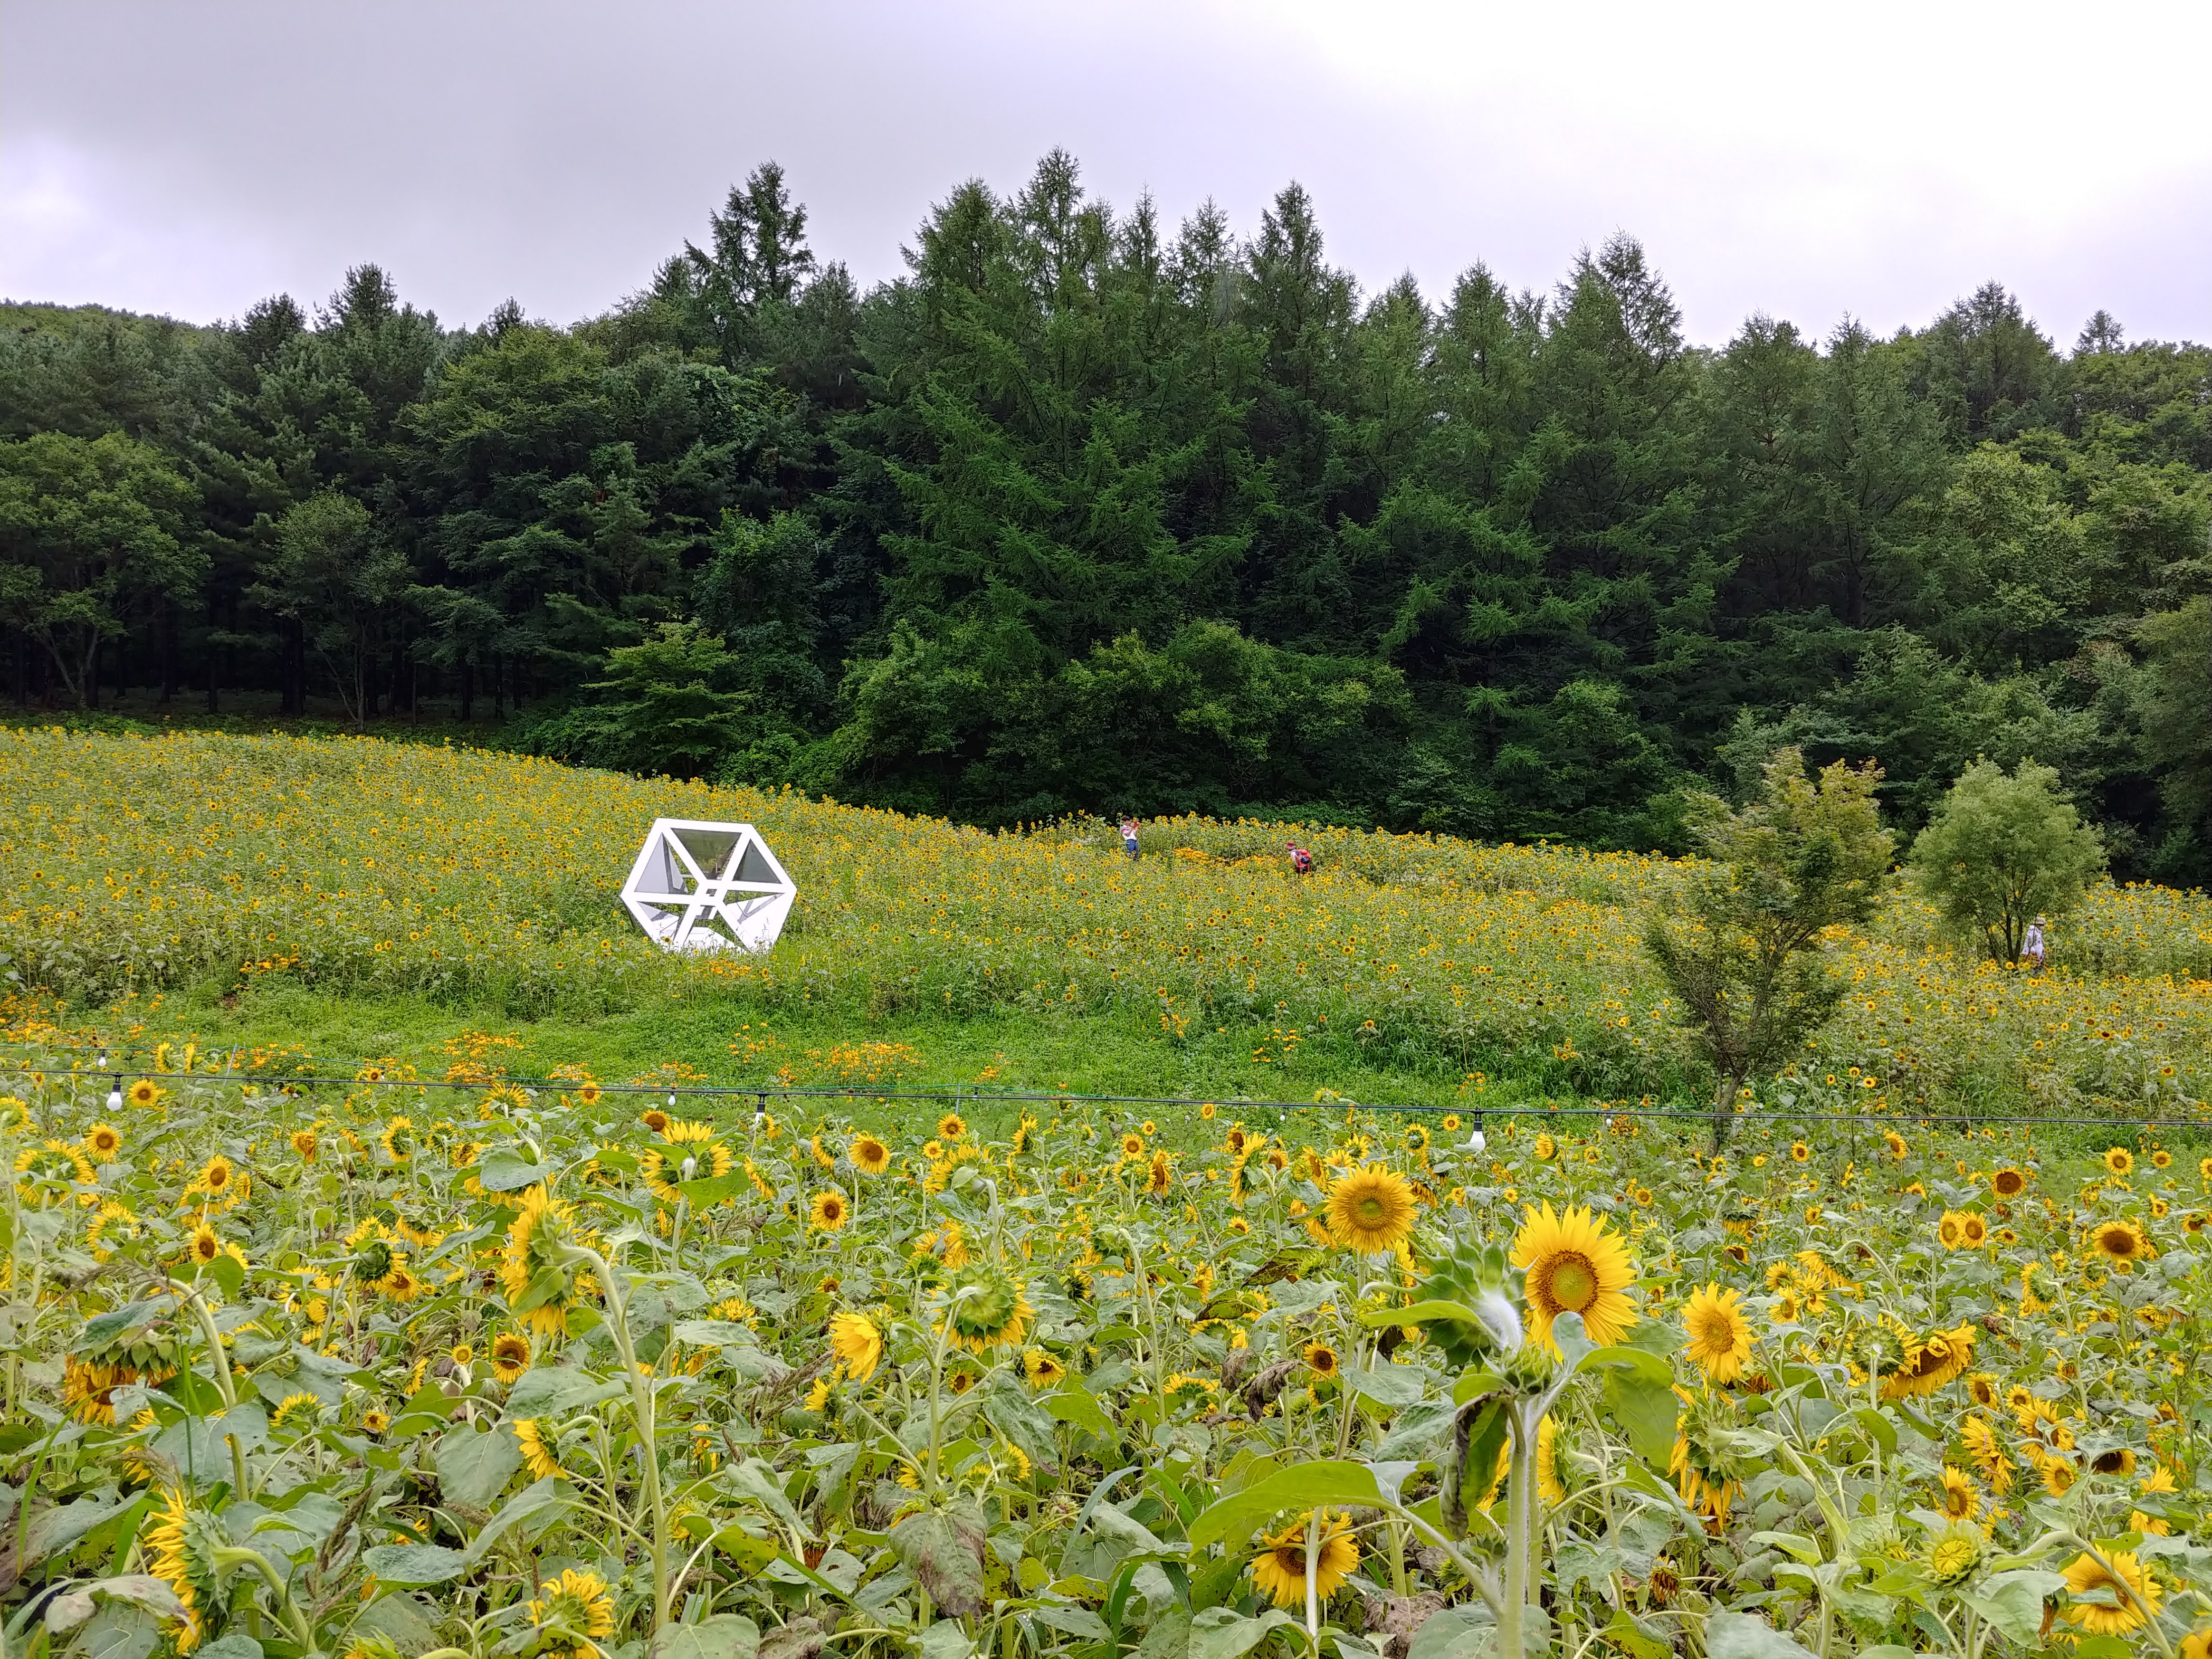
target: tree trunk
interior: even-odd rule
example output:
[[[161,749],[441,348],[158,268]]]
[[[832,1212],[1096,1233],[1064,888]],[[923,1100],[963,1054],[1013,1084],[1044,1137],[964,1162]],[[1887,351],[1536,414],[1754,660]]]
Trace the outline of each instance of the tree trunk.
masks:
[[[459,665],[460,684],[459,688],[461,720],[465,724],[472,720],[475,693],[474,666],[472,659],[465,658]]]
[[[1739,1079],[1724,1071],[1717,1085],[1711,1124],[1712,1149],[1717,1154],[1726,1146],[1733,1130]]]

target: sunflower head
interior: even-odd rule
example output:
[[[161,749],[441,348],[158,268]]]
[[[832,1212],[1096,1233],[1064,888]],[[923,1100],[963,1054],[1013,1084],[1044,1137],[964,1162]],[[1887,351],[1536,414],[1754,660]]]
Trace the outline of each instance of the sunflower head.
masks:
[[[2115,1146],[2109,1149],[2103,1154],[2102,1162],[2108,1172],[2116,1176],[2124,1176],[2132,1173],[2135,1166],[2135,1157],[2131,1151],[2124,1147]]]
[[[989,1261],[972,1261],[949,1275],[944,1287],[948,1298],[947,1316],[952,1341],[981,1352],[1002,1344],[1019,1346],[1036,1310],[1026,1300],[1022,1283],[1003,1267]]]
[[[875,1322],[862,1312],[845,1311],[831,1316],[829,1332],[831,1351],[843,1366],[848,1376],[856,1382],[867,1380],[880,1363],[884,1354],[884,1339]]]
[[[1417,1212],[1413,1188],[1403,1178],[1380,1164],[1369,1164],[1342,1176],[1331,1188],[1325,1211],[1329,1233],[1340,1247],[1364,1254],[1390,1253],[1411,1237]]]
[[[957,1142],[965,1138],[969,1129],[963,1119],[955,1113],[947,1113],[939,1119],[937,1127],[938,1137],[950,1142]]]
[[[2152,1254],[2148,1238],[2140,1226],[2127,1219],[2113,1219],[2099,1224],[2093,1231],[2090,1243],[2098,1254],[2116,1263],[2130,1263]]]
[[[2162,1597],[2159,1588],[2133,1552],[2112,1552],[2102,1563],[2085,1552],[2063,1571],[2069,1601],[2061,1616],[2084,1633],[2120,1635],[2143,1625],[2147,1613],[2155,1616]]]
[[[490,1350],[490,1360],[495,1375],[501,1382],[508,1383],[519,1378],[528,1367],[532,1358],[532,1347],[528,1337],[519,1333],[507,1331],[494,1338]]]
[[[2007,1165],[1996,1170],[1991,1178],[1991,1190],[1997,1197],[2009,1199],[2019,1196],[2027,1188],[2027,1176],[2016,1167]]]
[[[1588,1340],[1601,1346],[1618,1342],[1639,1319],[1626,1292],[1637,1275],[1623,1242],[1584,1206],[1555,1213],[1548,1201],[1540,1209],[1528,1207],[1514,1242],[1511,1261],[1523,1272],[1526,1299],[1537,1339],[1555,1352],[1559,1352],[1551,1328],[1558,1316],[1571,1311],[1581,1315]]]
[[[1332,1347],[1320,1341],[1305,1345],[1303,1354],[1305,1364],[1318,1377],[1329,1378],[1337,1376],[1340,1367],[1339,1356]]]
[[[835,1188],[827,1188],[817,1193],[811,1200],[807,1224],[815,1230],[833,1232],[841,1230],[850,1218],[849,1206],[843,1192]]]
[[[508,1230],[501,1265],[501,1282],[511,1312],[533,1331],[548,1335],[566,1334],[568,1313],[576,1302],[570,1255],[575,1232],[574,1216],[567,1204],[551,1199],[542,1185],[529,1188]]]
[[[873,1134],[863,1133],[854,1136],[848,1147],[848,1155],[854,1168],[863,1174],[871,1176],[881,1175],[890,1166],[890,1152],[885,1143]]]
[[[151,1079],[141,1078],[135,1081],[127,1091],[125,1097],[132,1106],[149,1109],[157,1103],[164,1092]]]
[[[93,1124],[83,1137],[83,1146],[88,1153],[104,1162],[112,1161],[121,1147],[121,1135],[112,1126],[103,1122]]]
[[[319,1146],[318,1138],[313,1132],[303,1129],[293,1133],[290,1137],[290,1144],[295,1152],[304,1162],[312,1163],[315,1160]]]
[[[558,1652],[565,1648],[571,1659],[596,1659],[600,1644],[614,1633],[614,1607],[605,1581],[596,1573],[564,1569],[557,1580],[543,1584],[540,1595],[528,1602],[528,1612],[543,1651]]]
[[[1741,1292],[1711,1283],[1692,1295],[1684,1310],[1684,1327],[1689,1339],[1684,1352],[1717,1382],[1728,1383],[1739,1378],[1753,1349],[1749,1322],[1741,1310]]]
[[[1033,1389],[1042,1391],[1055,1386],[1066,1375],[1065,1368],[1053,1354],[1041,1348],[1030,1348],[1024,1352],[1022,1363],[1024,1376]]]
[[[1924,1558],[1929,1577],[1939,1586],[1950,1587],[1965,1583],[1980,1565],[1985,1552],[1985,1541],[1978,1527],[1966,1523],[1966,1518],[1954,1514],[1951,1524],[1931,1538]]]
[[[1283,1608],[1303,1607],[1305,1601],[1310,1559],[1317,1599],[1325,1601],[1340,1586],[1358,1562],[1358,1552],[1346,1514],[1303,1515],[1275,1534],[1266,1539],[1250,1566],[1257,1588]]]

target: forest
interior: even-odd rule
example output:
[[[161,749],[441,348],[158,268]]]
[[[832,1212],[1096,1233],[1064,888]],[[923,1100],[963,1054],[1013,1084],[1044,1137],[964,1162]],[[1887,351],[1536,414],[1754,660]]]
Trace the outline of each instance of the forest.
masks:
[[[866,290],[809,248],[805,210],[775,164],[760,166],[635,295],[572,326],[529,319],[511,301],[477,326],[449,327],[366,264],[313,309],[283,295],[214,326],[58,304],[0,306],[0,692],[20,713],[164,705],[186,717],[320,712],[369,730],[461,720],[489,744],[627,770],[767,786],[997,825],[1090,811],[1238,815],[1678,851],[1691,791],[1741,797],[1777,749],[1881,765],[1885,812],[1907,831],[1976,757],[2056,767],[2125,878],[2212,879],[2212,347],[2142,340],[2100,311],[2064,350],[1995,282],[1893,337],[1754,315],[1720,349],[1693,347],[1653,259],[1622,234],[1583,254],[1549,292],[1512,291],[1478,263],[1439,295],[1406,278],[1371,293],[1328,262],[1319,205],[1291,185],[1243,234],[1212,204],[1171,228],[1146,199],[1116,210],[1057,151],[1010,196],[970,180],[935,205],[904,252],[905,276]]]

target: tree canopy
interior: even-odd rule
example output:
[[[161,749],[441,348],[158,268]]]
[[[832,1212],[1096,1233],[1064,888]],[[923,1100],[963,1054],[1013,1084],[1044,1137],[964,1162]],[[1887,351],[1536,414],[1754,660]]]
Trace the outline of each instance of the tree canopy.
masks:
[[[1550,291],[1512,290],[1478,264],[1438,295],[1404,278],[1371,294],[1329,261],[1322,205],[1289,185],[1241,235],[1215,205],[1169,225],[1148,200],[1109,205],[1057,151],[1010,194],[971,179],[948,192],[911,239],[903,276],[866,291],[813,251],[794,180],[763,164],[627,300],[569,327],[527,319],[513,303],[461,329],[407,305],[389,272],[359,267],[318,307],[279,295],[215,328],[81,308],[13,307],[0,339],[0,601],[19,702],[94,705],[112,686],[338,698],[363,722],[441,706],[547,748],[590,729],[595,757],[640,766],[591,708],[638,702],[636,678],[671,639],[724,641],[698,770],[994,823],[1085,810],[1277,813],[1493,837],[1683,848],[1697,791],[1752,797],[1777,752],[1881,766],[1884,809],[1911,833],[1975,758],[2057,768],[2124,875],[2212,878],[2212,726],[2198,707],[2212,550],[2212,349],[2138,341],[2100,312],[2063,350],[1995,283],[1893,337],[1753,316],[1722,347],[1692,347],[1651,254],[1619,234],[1583,254]]]

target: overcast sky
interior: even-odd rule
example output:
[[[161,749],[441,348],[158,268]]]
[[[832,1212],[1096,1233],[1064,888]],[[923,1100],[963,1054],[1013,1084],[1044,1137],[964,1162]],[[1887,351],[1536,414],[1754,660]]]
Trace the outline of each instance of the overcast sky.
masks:
[[[531,314],[561,322],[598,313],[641,285],[758,161],[776,158],[810,211],[812,246],[866,283],[891,277],[927,208],[969,176],[1012,191],[1053,145],[1075,153],[1092,191],[1121,205],[1147,188],[1171,221],[1212,195],[1245,233],[1286,180],[1313,192],[1332,256],[1372,290],[1409,269],[1433,297],[1477,259],[1516,286],[1548,287],[1583,247],[1621,228],[1641,239],[1675,290],[1692,338],[1717,343],[1757,310],[1825,334],[1847,312],[1881,331],[1923,323],[1986,279],[2005,282],[2063,347],[2101,305],[2136,337],[2212,337],[2212,4],[1950,3],[1384,3],[1380,0],[1098,0],[1098,3],[710,3],[679,0],[0,0],[0,295],[219,319],[276,290],[319,300],[350,264],[373,259],[448,325],[475,323],[510,295]]]

